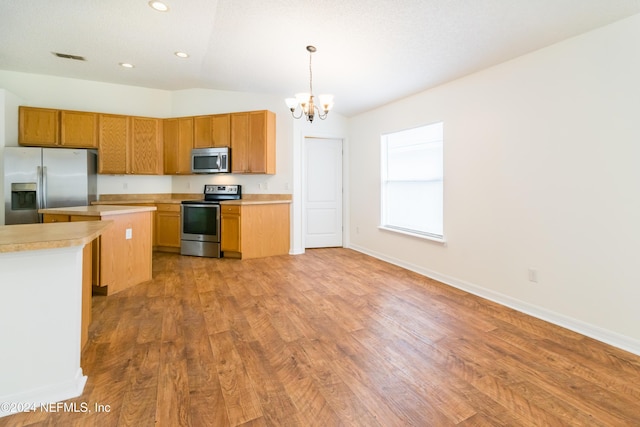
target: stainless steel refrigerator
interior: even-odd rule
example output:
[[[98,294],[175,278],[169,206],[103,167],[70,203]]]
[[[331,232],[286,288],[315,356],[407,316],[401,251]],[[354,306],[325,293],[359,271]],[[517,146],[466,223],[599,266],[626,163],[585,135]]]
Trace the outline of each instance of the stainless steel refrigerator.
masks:
[[[95,151],[82,149],[44,148],[30,147],[4,147],[4,171],[5,221],[6,225],[42,222],[37,209],[46,208],[77,206],[86,206],[96,199],[97,191],[96,162],[97,156]]]

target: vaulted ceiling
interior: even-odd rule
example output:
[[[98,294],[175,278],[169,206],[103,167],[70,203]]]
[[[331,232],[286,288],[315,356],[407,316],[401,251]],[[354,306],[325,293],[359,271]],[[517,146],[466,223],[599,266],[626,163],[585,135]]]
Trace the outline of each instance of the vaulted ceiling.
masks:
[[[0,0],[0,69],[172,90],[199,88],[275,94],[284,97],[309,90],[309,57],[305,47],[311,44],[318,48],[313,57],[314,94],[334,93],[336,112],[351,116],[549,45],[640,12],[640,0],[250,0],[165,0],[170,11],[158,12],[149,7],[147,0]],[[54,56],[52,52],[83,56],[84,62]],[[190,58],[182,59],[173,55],[177,51],[187,52]],[[134,64],[134,68],[126,69],[118,65],[123,62]]]

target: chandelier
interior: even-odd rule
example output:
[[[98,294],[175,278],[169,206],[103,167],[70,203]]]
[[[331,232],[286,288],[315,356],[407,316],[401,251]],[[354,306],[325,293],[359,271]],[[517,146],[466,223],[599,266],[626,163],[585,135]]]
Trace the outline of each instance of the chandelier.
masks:
[[[316,48],[310,45],[305,48],[309,53],[309,74],[310,78],[309,87],[309,93],[296,93],[294,98],[288,98],[284,100],[295,119],[299,119],[304,115],[307,121],[308,121],[312,124],[315,114],[322,120],[326,119],[328,112],[333,106],[333,95],[326,94],[322,94],[318,96],[320,108],[315,104],[312,86],[312,64],[311,60],[313,52],[316,52]],[[300,105],[300,109],[297,115],[296,111]]]

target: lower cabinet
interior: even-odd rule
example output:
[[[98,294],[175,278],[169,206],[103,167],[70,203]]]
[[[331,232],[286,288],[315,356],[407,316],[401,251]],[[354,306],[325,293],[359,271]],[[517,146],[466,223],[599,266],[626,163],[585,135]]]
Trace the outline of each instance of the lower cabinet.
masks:
[[[226,257],[232,257],[236,254],[240,254],[241,250],[240,239],[241,235],[240,210],[240,206],[236,205],[229,206],[221,205],[221,251],[226,253]]]
[[[172,203],[156,203],[157,211],[156,210],[155,232],[155,250],[167,252],[180,252],[180,235],[181,227],[180,204]]]
[[[226,258],[239,258],[246,259],[288,254],[290,247],[290,203],[262,203],[234,205],[221,202],[221,250]]]

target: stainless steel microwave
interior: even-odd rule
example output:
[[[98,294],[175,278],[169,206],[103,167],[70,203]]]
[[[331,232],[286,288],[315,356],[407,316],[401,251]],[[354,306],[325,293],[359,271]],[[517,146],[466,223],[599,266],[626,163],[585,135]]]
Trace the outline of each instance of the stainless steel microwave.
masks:
[[[230,158],[230,149],[227,147],[218,147],[216,148],[198,148],[192,149],[191,160],[191,169],[192,173],[199,174],[222,173],[227,173],[231,171]]]

